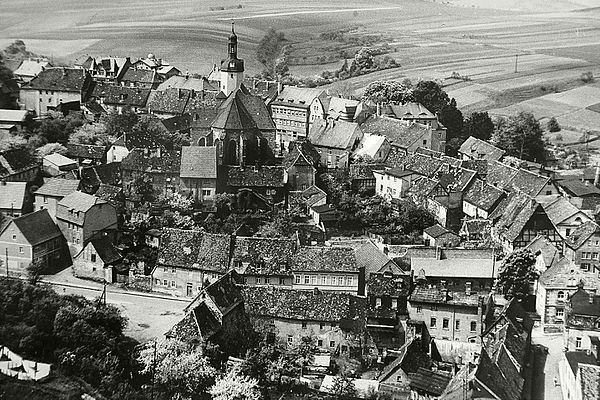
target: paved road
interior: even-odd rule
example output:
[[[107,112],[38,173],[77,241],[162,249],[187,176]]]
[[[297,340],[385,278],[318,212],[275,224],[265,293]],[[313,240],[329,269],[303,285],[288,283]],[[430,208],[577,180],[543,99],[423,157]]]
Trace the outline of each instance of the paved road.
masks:
[[[534,365],[534,373],[531,400],[563,400],[561,386],[555,386],[554,381],[555,378],[559,379],[558,364],[561,358],[564,349],[562,335],[546,335],[542,334],[539,328],[534,328],[532,335],[532,344],[542,346],[548,349],[547,355],[544,351],[536,351],[536,355]]]

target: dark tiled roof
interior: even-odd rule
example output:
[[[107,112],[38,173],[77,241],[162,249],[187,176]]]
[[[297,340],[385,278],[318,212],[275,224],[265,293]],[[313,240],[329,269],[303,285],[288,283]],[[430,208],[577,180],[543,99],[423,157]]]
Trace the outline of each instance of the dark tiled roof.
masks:
[[[122,81],[127,82],[132,82],[148,84],[153,84],[162,81],[162,79],[155,71],[151,70],[129,68],[122,77]]]
[[[578,315],[592,316],[596,317],[600,317],[600,295],[589,293],[585,290],[580,288],[574,294],[570,296],[569,300],[571,308],[571,313],[573,316]]]
[[[518,171],[514,168],[497,161],[493,161],[488,164],[488,172],[486,178],[487,182],[501,189],[511,190],[510,184],[515,176],[516,176]]]
[[[95,160],[99,160],[103,159],[106,153],[106,148],[103,146],[90,145],[75,143],[68,143],[66,147],[67,147],[67,156],[73,158],[85,158]]]
[[[169,88],[173,88],[188,89],[193,90],[197,92],[206,91],[217,91],[217,89],[210,84],[207,78],[195,78],[187,76],[179,76],[175,75],[170,77],[165,81],[158,86],[157,90],[165,90]]]
[[[578,214],[586,219],[589,218],[584,214],[578,208],[568,201],[566,197],[561,196],[557,195],[556,198],[547,202],[542,198],[538,198],[546,214],[552,223],[557,226],[564,221]]]
[[[447,386],[451,379],[450,375],[441,371],[433,371],[420,367],[416,373],[408,373],[411,388],[429,393],[435,396],[441,395]]]
[[[434,119],[437,117],[435,115],[420,103],[416,102],[409,102],[402,104],[392,104],[388,106],[394,114],[396,118],[403,119]]]
[[[496,224],[495,228],[509,240],[511,241],[517,238],[523,229],[525,225],[530,219],[540,205],[535,200],[528,196],[519,194],[512,197],[509,201],[502,215]]]
[[[487,175],[488,169],[488,162],[485,160],[462,160],[460,164],[461,167],[472,170],[477,172],[477,173],[480,177],[484,177]]]
[[[232,240],[230,236],[225,234],[213,234],[203,231],[201,241],[198,248],[198,255],[194,266],[202,270],[212,271],[224,273],[229,270],[231,243]]]
[[[436,224],[432,226],[425,229],[424,232],[430,236],[434,239],[446,234],[451,234],[457,236],[455,233],[445,228],[438,224]]]
[[[587,272],[575,265],[566,258],[562,258],[549,268],[543,271],[538,281],[547,288],[566,288],[569,286],[574,286],[583,282],[584,288],[595,289],[600,288],[600,281],[596,273],[591,272]]]
[[[97,187],[101,184],[106,184],[116,186],[120,186],[121,182],[121,162],[117,163],[112,163],[83,168],[80,173],[81,181],[82,186]]]
[[[45,90],[76,92],[81,92],[85,87],[87,74],[86,76],[85,70],[72,68],[50,68],[43,71],[37,76],[31,80],[28,84],[24,85],[22,89]]]
[[[268,287],[246,287],[241,290],[244,297],[246,309],[249,314],[255,316],[289,319],[305,321],[340,322],[340,321],[353,319],[352,310],[352,303],[360,300],[348,294],[343,293],[320,291],[303,291],[291,289]]]
[[[284,187],[285,168],[282,166],[248,166],[246,167],[232,166],[227,167],[227,183],[229,186],[240,187]]]
[[[496,161],[502,158],[505,153],[502,149],[498,148],[491,144],[480,139],[471,136],[460,146],[459,152],[466,155],[476,159],[485,159],[491,161]]]
[[[189,130],[191,127],[192,118],[188,113],[183,115],[178,115],[173,117],[159,120],[160,122],[168,132],[172,133],[179,132],[183,132]]]
[[[473,307],[477,307],[479,303],[479,295],[473,291],[470,295],[467,295],[463,292],[454,292],[448,291],[447,294],[441,288],[429,288],[418,285],[409,297],[409,301],[414,302],[425,303],[442,304],[459,305]]]
[[[523,386],[523,378],[519,379],[515,382],[511,382],[506,378],[509,371],[501,369],[498,365],[494,363],[485,351],[482,351],[477,369],[475,374],[476,378],[484,384],[501,400],[520,400]]]
[[[329,119],[325,121],[317,120],[311,125],[309,133],[309,140],[314,146],[340,149],[345,150],[350,148],[354,145],[353,140],[362,138],[362,134],[361,130],[357,123],[342,121],[338,121]]]
[[[80,181],[76,180],[56,178],[52,178],[47,180],[34,194],[41,195],[51,196],[58,197],[63,197],[68,195],[77,190],[79,186]]]
[[[596,363],[594,356],[583,351],[570,351],[563,353],[574,375],[576,375],[580,364],[588,364],[595,365]],[[589,400],[597,400],[592,398]]]
[[[31,245],[36,245],[56,238],[63,237],[61,232],[50,216],[47,209],[43,209],[14,219],[12,221],[22,233]]]
[[[186,106],[191,95],[191,91],[188,90],[171,88],[163,91],[152,91],[149,96],[147,102],[147,108],[150,112],[154,112],[170,114],[184,114]]]
[[[557,182],[557,184],[570,194],[570,195],[578,197],[595,196],[600,196],[600,189],[593,185],[588,183],[587,184],[578,179],[565,179]]]
[[[451,166],[449,163],[444,162],[437,171],[435,175],[441,186],[449,192],[460,192],[464,191],[475,177],[476,173],[473,171],[458,167]]]
[[[382,274],[371,273],[366,282],[369,296],[375,296],[382,297],[387,296],[394,297],[407,296],[408,282],[403,282],[407,279],[403,278],[390,276],[385,276]]]
[[[170,329],[165,335],[167,338],[178,339],[184,341],[192,341],[195,339],[200,339],[198,331],[198,326],[194,317],[193,313],[187,313],[182,320],[181,320]]]
[[[98,236],[90,240],[91,243],[101,259],[105,264],[112,264],[119,261],[123,258],[119,251],[114,245],[109,237],[101,235],[103,236]]]
[[[289,107],[296,107],[308,109],[313,101],[317,98],[323,96],[325,90],[317,88],[305,88],[294,86],[286,86],[279,94],[275,100],[270,104],[275,105],[281,105]]]
[[[105,204],[107,201],[102,200],[95,196],[79,191],[74,191],[59,201],[58,205],[61,206],[57,208],[58,213],[57,216],[68,210],[78,211],[84,213],[88,211],[93,207],[97,205]]]
[[[216,152],[217,148],[213,146],[208,147],[192,146],[182,146],[180,177],[185,178],[192,178],[217,179],[217,157]]]
[[[125,86],[104,84],[96,84],[92,93],[92,96],[102,99],[103,103],[109,105],[124,105],[132,107],[145,107],[150,93],[150,89],[134,88]]]
[[[544,188],[550,182],[550,178],[523,169],[519,169],[517,173],[512,180],[510,184],[513,189],[517,189],[526,194],[531,196],[535,196],[541,193]]]
[[[236,92],[236,98],[238,95],[246,109],[250,114],[256,126],[262,131],[275,131],[275,125],[271,117],[271,115],[268,109],[260,97],[254,96],[240,91]]]
[[[365,134],[372,134],[385,136],[392,145],[406,149],[418,141],[425,135],[429,134],[431,128],[425,125],[421,124],[397,119],[378,116],[370,116],[360,127]]]
[[[437,158],[416,153],[408,155],[404,160],[403,164],[405,169],[411,170],[428,177],[432,177],[438,170],[443,164],[443,161]]]
[[[0,209],[9,209],[22,210],[26,195],[26,190],[27,182],[10,182],[0,181]]]
[[[158,259],[158,263],[170,266],[191,267],[196,261],[198,257],[198,245],[202,236],[202,232],[198,231],[164,228],[160,245]]]
[[[488,213],[492,211],[493,207],[497,205],[500,200],[504,197],[505,193],[501,190],[477,178],[464,194],[464,200],[484,210]]]
[[[181,162],[181,153],[178,151],[171,151],[161,150],[160,156],[153,154],[144,154],[146,153],[145,149],[139,149],[135,148],[122,161],[121,166],[123,170],[143,171],[145,172],[164,173],[179,174]]]
[[[232,265],[245,274],[260,274],[291,275],[290,261],[296,250],[296,243],[295,239],[247,237],[237,236],[234,240],[234,244],[232,260]]]
[[[368,241],[355,250],[356,264],[359,269],[364,268],[366,277],[373,272],[377,272],[387,264],[394,262],[388,257],[372,242]]]
[[[596,365],[580,365],[579,370],[581,385],[582,399],[592,399],[596,400],[600,399],[600,366]]]
[[[561,258],[561,251],[546,237],[542,235],[539,235],[531,241],[525,248],[530,250],[537,256],[538,254],[542,256],[546,269],[552,266]]]
[[[28,169],[40,164],[40,162],[33,154],[33,153],[25,149],[12,149],[0,153],[0,178],[2,178]]]
[[[114,186],[106,184],[100,184],[99,188],[94,194],[96,197],[109,203],[116,207],[119,202],[118,198],[121,194],[123,190],[121,187]]]
[[[291,265],[293,271],[330,271],[341,272],[345,271],[352,272],[358,272],[358,266],[354,250],[352,248],[340,247],[315,247],[303,247],[299,249],[297,253],[293,256]]]
[[[580,225],[574,230],[571,233],[565,240],[565,244],[571,248],[576,250],[580,247],[595,233],[600,233],[600,227],[595,222],[591,221],[586,221]]]

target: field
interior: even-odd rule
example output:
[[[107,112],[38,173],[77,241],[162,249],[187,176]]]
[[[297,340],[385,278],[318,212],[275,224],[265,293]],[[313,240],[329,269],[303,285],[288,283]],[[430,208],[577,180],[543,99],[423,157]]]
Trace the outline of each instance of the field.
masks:
[[[246,60],[247,73],[254,74],[262,69],[254,56],[257,43],[270,27],[284,32],[292,50],[294,62],[290,69],[293,74],[308,76],[335,69],[343,62],[343,54],[352,54],[356,48],[356,39],[368,37],[375,46],[386,45],[402,67],[350,79],[346,83],[358,92],[376,79],[438,79],[464,112],[493,109],[514,112],[522,102],[523,109],[534,109],[544,117],[557,112],[556,104],[567,104],[561,112],[564,123],[575,126],[577,117],[596,124],[597,109],[561,102],[554,98],[532,100],[556,91],[571,90],[584,84],[578,79],[583,72],[591,71],[600,78],[600,8],[595,0],[455,0],[441,2],[413,0],[296,1],[224,0],[216,3],[197,0],[143,0],[91,2],[76,0],[49,1],[45,0],[0,0],[3,17],[0,21],[0,47],[21,38],[31,50],[50,56],[58,61],[69,62],[91,55],[102,55],[142,57],[151,52],[184,70],[205,74],[223,57],[231,21],[235,20],[240,42],[239,54]],[[327,40],[321,35],[342,32],[344,38]]]

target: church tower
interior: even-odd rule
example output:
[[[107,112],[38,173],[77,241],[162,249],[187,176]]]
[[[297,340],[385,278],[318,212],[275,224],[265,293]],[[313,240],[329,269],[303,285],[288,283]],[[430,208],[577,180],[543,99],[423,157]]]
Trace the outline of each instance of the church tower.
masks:
[[[234,31],[234,23],[232,23],[232,30],[228,42],[228,59],[222,61],[220,70],[221,74],[220,79],[220,89],[227,97],[234,91],[240,88],[243,81],[244,61],[237,58],[237,36]]]

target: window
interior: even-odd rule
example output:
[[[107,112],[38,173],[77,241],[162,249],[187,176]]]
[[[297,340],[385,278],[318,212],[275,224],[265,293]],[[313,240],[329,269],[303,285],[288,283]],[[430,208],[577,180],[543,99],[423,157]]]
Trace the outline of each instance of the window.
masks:
[[[171,282],[171,287],[174,288],[176,287],[176,283],[173,279]]]
[[[163,269],[163,270],[165,273],[168,272],[168,267],[165,266]]]
[[[548,190],[544,193],[547,195],[552,195],[552,191]]]
[[[316,285],[317,283],[317,276],[315,275],[311,275],[310,279],[311,283],[311,285]]]
[[[256,277],[256,281],[255,279],[256,284],[262,284],[262,278],[260,277]]]
[[[590,264],[584,263],[581,264],[581,269],[584,271],[589,272],[590,270]]]
[[[477,322],[475,321],[471,321],[470,326],[470,331],[472,332],[476,332],[477,328]]]
[[[326,275],[320,275],[320,285],[326,285]]]
[[[317,342],[318,347],[322,347],[323,345],[323,341],[322,339],[318,339]]]
[[[265,284],[269,285],[270,283],[270,277],[265,277]]]
[[[460,330],[460,320],[455,320],[455,330]]]
[[[442,328],[447,330],[448,328],[449,330],[449,319],[444,317],[443,322]]]
[[[96,262],[96,258],[97,256],[94,252],[93,255],[92,253],[90,257],[91,261],[92,262]]]
[[[176,273],[176,267],[172,267],[171,270],[172,273]]]
[[[598,252],[594,252],[593,254],[592,252],[592,259],[597,260],[599,259],[599,255]]]
[[[582,338],[580,337],[576,337],[575,344],[576,349],[581,349],[582,345]]]
[[[164,286],[168,286],[168,281],[165,279],[163,282]]]
[[[17,239],[17,235],[15,234],[13,234],[12,237],[13,240],[16,240]]]
[[[296,275],[295,278],[295,284],[300,284],[301,282],[301,275]]]
[[[374,300],[376,300],[376,307],[379,308],[381,307],[382,303],[382,299],[378,297]]]
[[[392,299],[391,302],[391,307],[393,310],[397,309],[397,299]]]
[[[160,279],[156,279],[155,281],[156,285],[160,286],[161,284],[161,283]]]
[[[19,253],[22,254],[24,253],[23,247],[19,247]]]
[[[304,278],[304,284],[310,284],[310,277],[309,275],[305,275]]]
[[[423,140],[423,145],[427,145],[427,140]]]
[[[288,335],[287,338],[287,343],[289,344],[293,344],[293,337],[292,335]]]
[[[435,317],[432,317],[430,320],[430,327],[435,328],[437,324],[437,321]]]
[[[431,307],[431,311],[438,311],[438,307],[436,305],[432,305]]]
[[[323,330],[325,328],[325,324],[324,323],[320,323],[320,330]]]
[[[285,278],[281,278],[280,276],[279,280],[279,284],[281,285],[285,285]]]
[[[48,201],[47,202],[47,197],[45,196],[43,197],[43,201],[46,205]]]
[[[572,229],[568,228],[566,230],[566,236],[569,236],[571,232],[571,230]]]
[[[302,329],[307,329],[307,322],[302,322]]]
[[[557,299],[560,300],[564,300],[565,296],[565,293],[563,291],[559,291],[557,294]]]
[[[556,318],[561,318],[561,320],[564,316],[564,309],[556,309]]]
[[[335,341],[330,341],[330,346],[331,348],[335,347]]]
[[[416,308],[416,312],[418,313],[422,313],[422,308],[421,306],[417,306]]]
[[[202,195],[205,196],[210,196],[211,194],[211,190],[207,189],[203,189],[202,191]]]

